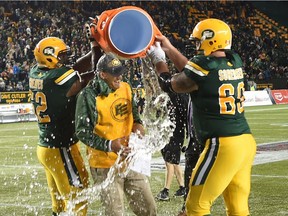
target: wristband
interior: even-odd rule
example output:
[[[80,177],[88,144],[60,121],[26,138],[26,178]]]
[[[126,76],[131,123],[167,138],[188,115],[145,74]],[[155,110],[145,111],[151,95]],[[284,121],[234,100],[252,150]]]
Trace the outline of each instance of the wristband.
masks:
[[[158,80],[159,84],[162,90],[167,93],[175,93],[172,88],[171,81],[172,76],[171,75],[169,72],[163,72],[159,75]]]

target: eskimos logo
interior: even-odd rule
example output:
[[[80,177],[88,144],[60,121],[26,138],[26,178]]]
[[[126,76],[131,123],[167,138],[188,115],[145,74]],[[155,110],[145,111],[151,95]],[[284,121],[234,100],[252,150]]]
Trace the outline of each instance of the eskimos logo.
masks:
[[[210,39],[214,37],[214,31],[209,29],[207,29],[203,31],[202,34],[202,39],[204,36],[204,41],[206,39]]]
[[[111,115],[112,116],[114,120],[119,121],[121,122],[126,120],[127,119],[129,115],[132,111],[131,101],[128,101],[130,100],[123,98],[119,98],[121,99],[117,99],[112,105],[110,109]]]
[[[283,96],[282,93],[278,92],[280,93],[274,93],[275,99],[279,100],[277,101],[282,101],[283,100]]]
[[[55,50],[53,47],[47,47],[43,49],[43,54],[49,56],[54,54]]]

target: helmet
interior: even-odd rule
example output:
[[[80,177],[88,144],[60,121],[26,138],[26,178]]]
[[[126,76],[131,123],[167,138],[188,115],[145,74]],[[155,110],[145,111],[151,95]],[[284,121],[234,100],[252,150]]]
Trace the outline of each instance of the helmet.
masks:
[[[65,58],[63,54],[67,54],[68,50],[69,52],[69,47],[66,45],[62,39],[55,37],[47,37],[43,39],[42,39],[36,46],[34,50],[34,55],[37,62],[40,67],[46,67],[50,69],[61,67],[64,64]]]
[[[232,35],[230,27],[224,22],[218,19],[214,19],[213,18],[209,19],[206,19],[198,23],[193,30],[192,35],[191,33],[190,39],[198,41],[197,48],[196,46],[197,51],[201,51],[206,56],[217,50],[227,49],[231,49],[232,41]]]

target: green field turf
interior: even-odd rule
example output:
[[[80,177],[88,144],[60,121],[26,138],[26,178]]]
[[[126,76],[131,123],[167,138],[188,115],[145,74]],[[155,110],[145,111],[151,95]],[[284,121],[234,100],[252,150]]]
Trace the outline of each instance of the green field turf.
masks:
[[[20,122],[22,123],[0,124],[0,147],[1,151],[0,156],[0,215],[8,216],[13,215],[18,216],[22,215],[29,216],[37,215],[42,216],[51,215],[50,204],[50,197],[47,188],[44,172],[36,157],[36,147],[38,139],[37,134],[37,126],[35,122]],[[288,188],[288,160],[253,166],[252,175],[252,187],[250,201],[251,215],[260,216],[275,216],[288,215],[288,200],[287,196]],[[246,116],[256,139],[258,145],[265,143],[270,143],[284,141],[288,140],[287,130],[288,122],[288,105],[275,105],[271,106],[246,107]],[[182,204],[182,198],[172,198],[167,202],[157,202],[158,211],[158,215],[163,216],[170,216],[176,215]],[[151,178],[151,186],[154,196],[162,189],[164,182],[164,171],[153,171]],[[216,216],[225,216],[225,211],[222,196],[215,203],[212,208],[212,214]],[[99,208],[99,201],[96,201],[89,205],[89,210],[88,215],[100,215]],[[174,178],[172,187],[170,190],[172,195],[177,189],[177,184]],[[84,151],[84,144],[82,147]]]

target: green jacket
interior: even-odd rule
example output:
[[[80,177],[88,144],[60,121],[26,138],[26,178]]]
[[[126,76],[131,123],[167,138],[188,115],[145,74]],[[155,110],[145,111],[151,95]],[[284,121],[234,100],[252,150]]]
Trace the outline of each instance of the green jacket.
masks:
[[[123,135],[130,135],[132,129],[133,123],[142,123],[135,101],[133,99],[133,94],[131,86],[125,82],[121,82],[120,88],[115,91],[108,86],[102,79],[97,76],[80,92],[77,98],[76,111],[75,117],[76,133],[77,137],[86,145],[99,150],[107,152],[111,151],[111,148],[109,144],[112,140],[123,137]],[[130,117],[131,121],[128,121]]]

